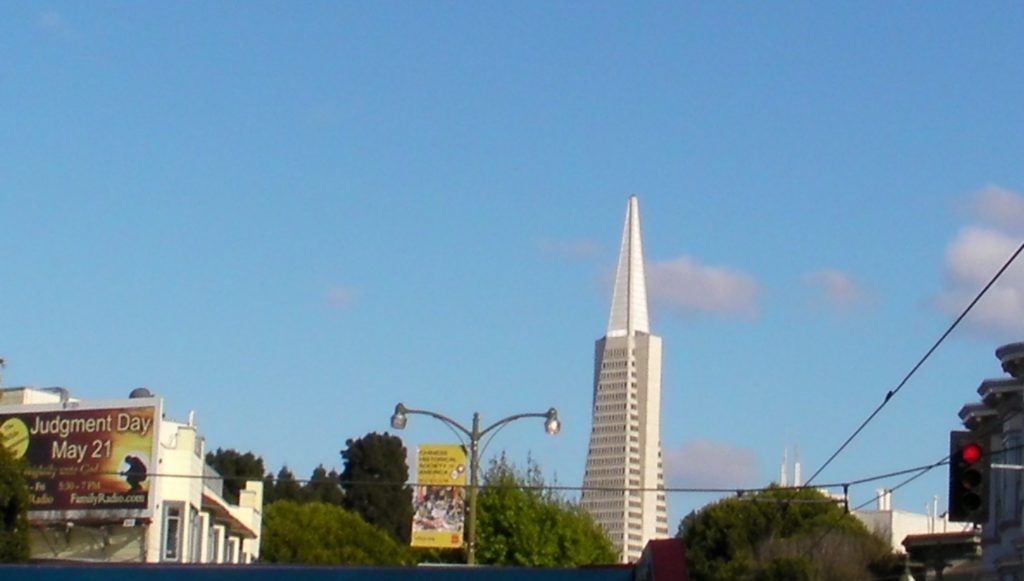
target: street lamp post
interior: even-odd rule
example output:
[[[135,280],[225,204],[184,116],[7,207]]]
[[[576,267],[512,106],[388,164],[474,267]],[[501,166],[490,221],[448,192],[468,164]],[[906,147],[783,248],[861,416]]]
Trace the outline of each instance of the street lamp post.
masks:
[[[467,564],[475,564],[477,500],[479,484],[478,477],[480,446],[480,440],[486,435],[507,424],[520,419],[534,417],[545,418],[545,431],[549,434],[556,434],[562,429],[557,410],[553,407],[544,412],[514,414],[501,419],[482,429],[480,427],[480,414],[474,411],[471,428],[467,428],[455,420],[443,414],[429,410],[410,408],[399,402],[391,418],[391,426],[397,430],[404,429],[407,423],[407,416],[414,414],[430,416],[463,433],[469,440],[470,463],[469,472],[469,512],[467,521],[466,548]]]

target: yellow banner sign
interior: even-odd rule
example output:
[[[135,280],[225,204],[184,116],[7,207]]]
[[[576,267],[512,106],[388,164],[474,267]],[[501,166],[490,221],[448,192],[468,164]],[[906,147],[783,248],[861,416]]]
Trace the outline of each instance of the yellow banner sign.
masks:
[[[411,546],[416,547],[449,548],[461,547],[463,543],[463,528],[465,513],[464,492],[467,479],[467,464],[466,451],[461,445],[445,444],[420,445],[417,455],[417,479],[419,484],[414,491],[414,514],[412,527]]]

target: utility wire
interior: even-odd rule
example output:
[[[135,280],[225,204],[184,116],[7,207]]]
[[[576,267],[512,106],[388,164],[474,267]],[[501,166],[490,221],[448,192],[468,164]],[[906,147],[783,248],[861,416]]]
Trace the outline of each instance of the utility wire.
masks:
[[[788,487],[771,486],[747,488],[743,487],[660,487],[576,486],[552,484],[523,484],[516,487],[525,490],[580,491],[682,493],[733,494],[741,497],[770,491],[789,490],[796,491],[808,489],[848,489],[849,487],[930,469],[946,463],[945,459],[937,463],[927,464],[842,482]],[[282,482],[293,482],[300,485],[327,484],[366,486],[439,486],[435,483],[407,482],[372,480],[342,480],[338,477],[308,478],[293,478],[283,479],[268,475],[261,478],[255,476],[170,473],[151,472],[144,475],[148,478],[170,478],[230,481],[234,482],[257,481],[274,484]],[[25,471],[27,476],[37,478],[50,476],[50,471],[35,471],[30,468]],[[99,476],[117,476],[125,473],[114,471],[101,471],[89,474]],[[497,488],[502,486],[480,483],[478,489]],[[452,484],[453,487],[468,488],[469,484]]]
[[[939,338],[902,379],[896,387],[888,391],[883,400],[877,407],[827,460],[821,467],[817,469],[805,483],[810,484],[818,475],[830,465],[833,461],[863,430],[907,383],[911,378],[930,357],[1002,275],[1024,250],[1024,242],[1022,242],[1015,251]]]
[[[850,485],[860,484],[897,475],[914,474],[893,487],[887,489],[881,494],[877,494],[872,498],[849,510],[857,511],[877,501],[884,494],[894,492],[907,485],[934,469],[944,465],[948,465],[951,461],[951,455],[947,455],[942,458],[930,464],[877,476],[851,481]],[[808,556],[833,530],[827,528],[822,536],[817,539],[807,552]],[[1003,448],[994,453],[993,456],[1011,451],[1024,449],[1024,444]]]
[[[934,463],[906,471],[901,471],[902,473],[913,472],[917,472],[882,494],[878,494],[873,498],[851,509],[853,511],[859,510],[877,501],[884,494],[893,492],[907,485],[935,468],[949,463],[950,456],[948,455]],[[835,527],[827,527],[823,532],[805,552],[805,556],[809,557],[814,551],[835,529]]]
[[[950,456],[946,455],[945,457],[929,465],[905,472],[918,472],[904,480],[892,488],[887,489],[887,493],[893,492],[909,484],[937,467],[949,464]],[[875,497],[851,509],[855,511],[865,507],[878,500],[882,495],[876,495]]]
[[[947,455],[942,458],[930,464],[877,476],[852,481],[848,484],[853,485],[903,474],[914,474],[893,487],[887,489],[881,494],[877,494],[872,498],[849,510],[857,511],[877,501],[884,494],[893,492],[909,484],[937,467],[948,465],[951,461],[951,455]],[[1024,443],[1019,445],[1003,448],[995,452],[993,456],[1012,451],[1024,449]],[[833,530],[828,529],[816,541],[806,553],[810,554]]]

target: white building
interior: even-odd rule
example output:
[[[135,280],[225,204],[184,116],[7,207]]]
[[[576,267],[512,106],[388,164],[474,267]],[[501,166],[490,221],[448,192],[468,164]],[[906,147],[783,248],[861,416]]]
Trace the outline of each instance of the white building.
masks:
[[[615,281],[611,311],[606,335],[596,342],[592,412],[593,416],[581,501],[583,506],[605,530],[624,562],[635,562],[650,539],[669,536],[663,475],[660,432],[662,340],[650,332],[639,214],[637,198],[631,195],[628,203]]]
[[[906,537],[913,536],[963,532],[970,529],[969,525],[949,521],[947,517],[938,513],[938,497],[934,497],[932,505],[923,513],[892,508],[892,490],[878,489],[876,493],[876,506],[872,509],[853,510],[852,514],[865,525],[867,529],[886,542],[894,553],[901,554],[906,552],[903,542]],[[801,467],[798,448],[795,453],[795,460],[790,467],[788,448],[783,453],[779,483],[781,487],[802,487]],[[818,490],[821,494],[838,502],[844,502],[844,496],[823,488]],[[792,482],[789,478],[792,471]]]
[[[246,563],[259,558],[262,511],[262,481],[247,482],[236,506],[222,497],[222,479],[204,463],[204,442],[193,421],[179,422],[164,418],[162,400],[143,388],[134,390],[128,400],[85,401],[71,397],[66,388],[0,388],[0,443],[17,457],[24,458],[30,494],[31,558],[110,562]]]
[[[970,530],[972,526],[949,521],[946,516],[938,514],[937,497],[934,501],[928,513],[920,513],[892,508],[892,492],[888,490],[877,490],[877,508],[869,510],[858,510],[851,513],[856,517],[872,532],[888,542],[893,552],[901,554],[906,552],[903,542],[910,535],[927,535],[964,532]]]

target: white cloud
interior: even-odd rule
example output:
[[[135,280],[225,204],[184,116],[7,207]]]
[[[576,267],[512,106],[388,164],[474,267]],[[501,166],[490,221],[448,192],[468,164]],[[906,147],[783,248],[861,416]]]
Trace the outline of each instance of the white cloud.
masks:
[[[988,186],[972,195],[971,210],[979,219],[1004,231],[1020,233],[1024,231],[1024,196],[998,186]]]
[[[958,315],[990,280],[1019,246],[1019,240],[995,229],[972,226],[962,229],[947,249],[945,261],[946,287],[936,299],[936,305],[943,311],[951,315]],[[977,330],[989,332],[1019,331],[1024,330],[1024,265],[1019,257],[973,309],[966,322]]]
[[[653,302],[662,304],[684,313],[697,312],[754,316],[758,313],[757,299],[758,284],[752,276],[728,267],[703,265],[690,257],[684,256],[673,260],[649,262],[647,266],[647,281],[649,294]]]
[[[535,241],[537,249],[544,255],[556,257],[571,260],[578,260],[596,258],[600,253],[601,247],[597,242],[588,239],[568,240],[558,240],[542,238]]]
[[[708,488],[726,488],[735,489],[756,485],[758,480],[757,457],[752,450],[732,445],[728,443],[703,439],[686,441],[679,447],[665,450],[663,458],[666,482],[669,487]]]
[[[834,269],[824,269],[809,273],[804,276],[804,282],[815,288],[819,294],[818,298],[822,303],[840,310],[849,310],[871,304],[871,298],[864,288],[850,275],[840,270]]]
[[[329,289],[327,296],[327,301],[330,306],[336,308],[343,309],[351,307],[357,301],[358,294],[355,290],[348,287],[336,286]]]

